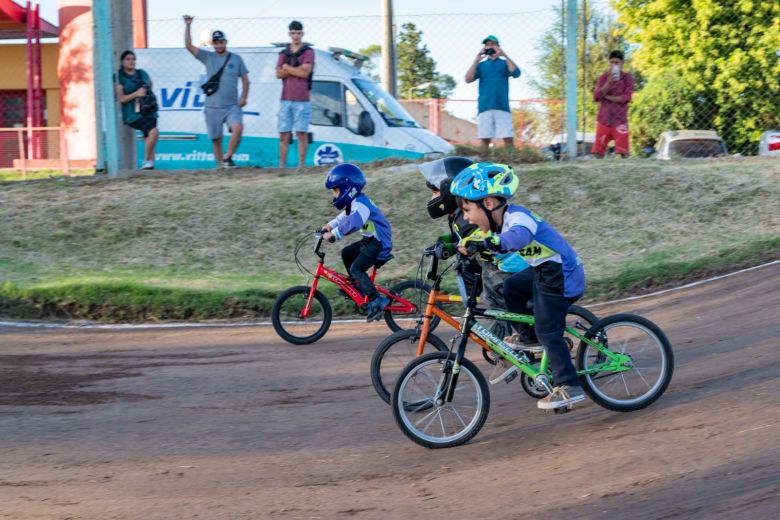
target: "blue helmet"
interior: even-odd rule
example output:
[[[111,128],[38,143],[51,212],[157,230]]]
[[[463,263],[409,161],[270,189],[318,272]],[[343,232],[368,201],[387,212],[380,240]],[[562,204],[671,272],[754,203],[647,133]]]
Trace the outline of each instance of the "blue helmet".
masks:
[[[336,188],[340,188],[340,194],[336,197],[334,197],[332,203],[338,209],[343,209],[355,199],[361,192],[366,183],[365,175],[356,165],[346,163],[338,165],[331,170],[326,178],[325,187],[329,190]]]
[[[511,166],[488,162],[480,162],[464,169],[451,181],[450,190],[454,196],[473,201],[478,201],[490,196],[506,199],[511,198],[516,192],[519,186],[519,179],[514,173]]]

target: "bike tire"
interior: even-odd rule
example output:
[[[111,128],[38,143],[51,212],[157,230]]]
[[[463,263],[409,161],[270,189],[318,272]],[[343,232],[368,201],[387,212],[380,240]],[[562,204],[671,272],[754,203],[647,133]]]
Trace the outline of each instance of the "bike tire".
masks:
[[[320,307],[317,313],[321,320],[317,321],[308,318],[303,320],[296,316],[296,312],[299,313],[305,303],[311,289],[307,286],[296,286],[287,289],[278,295],[272,308],[272,324],[278,335],[287,342],[298,345],[311,344],[322,338],[329,329],[332,319],[332,308],[326,297],[320,291],[315,291],[312,305],[314,310],[314,299]],[[313,332],[302,335],[296,332],[296,328],[307,326],[307,324],[311,324],[312,328],[306,327],[307,331],[312,330]],[[295,298],[300,297],[300,302]]]
[[[417,357],[416,351],[420,335],[417,330],[399,330],[384,339],[377,347],[372,356],[370,367],[371,380],[377,394],[384,402],[389,403],[398,375],[408,363]],[[426,339],[426,353],[430,351],[430,347],[438,351],[447,351],[448,348],[444,341],[430,332]]]
[[[384,319],[390,329],[394,332],[401,330],[414,330],[417,325],[417,320],[413,319],[408,320],[406,327],[402,326],[402,322],[397,321],[400,318],[416,318],[420,316],[425,308],[431,287],[427,284],[423,284],[418,280],[407,280],[394,285],[389,291],[390,293],[401,296],[419,307],[415,313],[409,314],[385,311],[384,315]],[[429,331],[435,330],[441,320],[438,316],[434,316],[431,320]],[[405,292],[412,294],[404,295]]]
[[[392,395],[391,404],[396,423],[405,435],[414,442],[422,446],[433,449],[457,446],[466,443],[478,433],[485,423],[490,407],[490,395],[486,380],[474,363],[464,358],[461,364],[454,399],[458,401],[460,407],[456,410],[452,404],[438,402],[437,398],[452,376],[443,369],[450,364],[454,354],[447,352],[434,352],[416,358],[410,362],[400,375]],[[427,424],[437,430],[440,425],[442,436],[435,435],[433,429],[425,428],[429,433],[420,429],[420,424],[434,416]],[[411,407],[408,403],[420,403],[417,409]]]
[[[656,324],[646,318],[631,314],[617,314],[604,318],[596,323],[585,336],[590,339],[597,337],[601,334],[606,336],[607,344],[612,350],[630,356],[635,368],[624,372],[600,373],[579,376],[583,390],[594,402],[607,409],[624,412],[639,410],[648,406],[657,400],[666,390],[671,380],[674,369],[674,357],[672,347],[666,335]],[[605,361],[605,357],[595,349],[584,342],[580,342],[576,360],[577,370],[586,370],[589,365]]]

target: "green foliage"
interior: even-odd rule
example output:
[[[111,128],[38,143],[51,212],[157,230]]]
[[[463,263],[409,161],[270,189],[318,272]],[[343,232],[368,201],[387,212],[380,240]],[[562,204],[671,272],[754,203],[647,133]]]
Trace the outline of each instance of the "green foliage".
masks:
[[[424,98],[445,98],[449,97],[457,84],[451,75],[436,73],[436,62],[430,57],[428,47],[422,44],[422,31],[418,30],[414,23],[404,23],[398,37],[397,48],[398,59],[397,64],[397,69],[399,85],[399,97]],[[418,89],[418,85],[428,85]]]
[[[652,86],[654,95],[649,93],[642,96],[642,111],[644,115],[654,114],[655,119],[670,121],[665,129],[693,128],[714,129],[726,140],[730,150],[754,154],[761,132],[780,125],[780,61],[776,53],[780,46],[780,2],[751,0],[698,0],[693,2],[670,0],[615,0],[615,6],[625,27],[624,35],[638,45],[633,61]],[[645,131],[657,132],[660,126],[654,124],[643,130],[642,139],[647,138]]]
[[[381,57],[381,46],[377,44],[372,44],[367,47],[358,50],[358,54],[362,54],[370,58],[368,61],[363,64],[361,72],[375,82],[379,83],[381,81],[379,70],[375,61]]]
[[[625,42],[614,19],[594,9],[592,2],[588,2],[585,6],[585,12],[581,5],[578,12],[578,82],[580,93],[578,97],[578,112],[580,119],[585,108],[585,121],[580,120],[581,126],[585,124],[588,128],[594,128],[598,105],[593,99],[592,93],[600,74],[606,70],[608,63],[607,58],[611,50],[626,50]],[[566,22],[560,7],[556,7],[556,21],[538,42],[539,57],[536,64],[540,71],[539,78],[531,81],[531,85],[543,99],[564,99],[566,79],[563,31]],[[546,111],[547,132],[551,135],[562,133],[563,120],[560,112],[565,105],[552,105],[555,109]],[[630,68],[631,57],[627,55],[625,67]]]

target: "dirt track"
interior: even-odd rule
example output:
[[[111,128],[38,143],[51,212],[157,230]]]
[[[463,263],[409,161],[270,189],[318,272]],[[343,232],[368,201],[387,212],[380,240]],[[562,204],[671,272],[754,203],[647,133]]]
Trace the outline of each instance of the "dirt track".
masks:
[[[82,519],[419,518],[517,518],[537,515],[546,518],[779,518],[780,502],[780,264],[681,291],[595,310],[600,316],[620,310],[642,313],[662,326],[675,346],[676,372],[668,392],[649,409],[627,414],[612,413],[591,403],[563,417],[540,412],[517,384],[491,386],[492,407],[486,426],[468,445],[446,450],[427,450],[408,441],[395,426],[389,407],[376,397],[367,372],[372,349],[388,332],[383,325],[337,326],[315,346],[295,347],[281,342],[270,328],[110,331],[0,329],[0,518]]]

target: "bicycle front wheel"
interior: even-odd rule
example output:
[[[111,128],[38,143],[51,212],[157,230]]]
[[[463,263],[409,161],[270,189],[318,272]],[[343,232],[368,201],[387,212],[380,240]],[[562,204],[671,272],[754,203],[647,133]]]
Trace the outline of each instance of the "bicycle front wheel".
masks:
[[[296,286],[288,289],[281,293],[275,301],[272,310],[272,321],[274,329],[281,338],[293,344],[310,344],[320,339],[327,331],[332,321],[332,309],[326,297],[320,291],[315,291],[308,316],[302,318],[302,312],[306,304],[311,288],[307,286]]]
[[[401,373],[393,393],[391,403],[396,423],[406,436],[416,443],[429,448],[445,448],[463,444],[476,435],[483,426],[489,412],[490,402],[489,392],[485,378],[472,362],[464,358],[457,374],[453,374],[453,354],[449,352],[435,352],[415,358]],[[445,397],[451,385],[455,385],[452,399],[448,401]]]
[[[418,280],[406,280],[395,285],[388,291],[392,294],[401,297],[415,305],[415,310],[410,313],[405,313],[387,310],[384,314],[384,318],[388,326],[392,331],[407,330],[414,330],[417,325],[417,319],[423,312],[427,303],[430,290],[430,286],[422,283]],[[440,319],[437,315],[431,319],[430,331],[432,331],[438,326]],[[390,305],[396,304],[396,302],[391,300]]]
[[[379,397],[388,404],[398,376],[408,363],[417,357],[417,352],[420,336],[419,332],[415,330],[399,330],[386,338],[378,345],[372,357],[370,370],[372,383]],[[430,332],[426,338],[425,353],[433,351],[448,351],[447,345],[441,339]]]
[[[580,377],[584,392],[596,403],[608,409],[616,411],[633,411],[649,406],[663,394],[671,380],[674,367],[673,351],[668,339],[661,329],[648,319],[633,314],[617,314],[598,321],[585,336],[600,342],[612,351],[627,357],[625,365],[629,370],[614,371],[608,368],[609,359],[595,348],[584,342],[580,342],[577,358],[577,369],[586,373]],[[605,366],[604,370],[597,371],[600,366]]]

